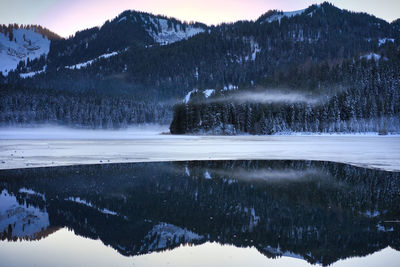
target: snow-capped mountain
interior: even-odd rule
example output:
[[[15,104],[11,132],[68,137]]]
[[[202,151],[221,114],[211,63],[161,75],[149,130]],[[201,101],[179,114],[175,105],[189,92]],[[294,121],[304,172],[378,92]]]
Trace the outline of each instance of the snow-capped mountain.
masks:
[[[74,36],[67,39],[52,42],[49,55],[49,59],[56,68],[64,68],[67,66],[74,66],[86,62],[92,61],[113,52],[122,52],[130,49],[145,48],[150,48],[154,46],[166,45],[190,38],[200,33],[204,32],[209,28],[205,25],[200,23],[190,23],[182,22],[176,19],[142,12],[128,10],[123,12],[111,21],[107,21],[100,27],[96,27],[78,32]]]
[[[40,58],[42,55],[47,57],[50,47],[50,40],[48,36],[40,32],[40,28],[34,26],[20,27],[9,26],[11,27],[1,26],[0,29],[0,71],[6,77],[10,71],[16,69],[20,61],[26,61]]]
[[[173,18],[130,10],[125,11],[100,27],[96,27],[78,32],[72,37],[51,42],[47,60],[40,62],[32,62],[18,69],[18,78],[27,78],[56,71],[58,76],[65,70],[74,71],[77,76],[79,71],[89,72],[91,77],[109,77],[109,75],[135,73],[134,78],[139,74],[141,79],[150,79],[154,82],[154,77],[160,77],[158,84],[165,83],[161,80],[175,81],[190,78],[189,87],[196,88],[204,78],[213,82],[206,87],[213,88],[219,83],[223,85],[240,83],[241,79],[225,81],[221,71],[206,74],[211,68],[200,68],[201,64],[207,61],[206,65],[220,68],[229,64],[229,72],[237,70],[239,74],[228,74],[234,77],[240,76],[247,72],[251,72],[253,76],[270,75],[262,72],[270,70],[269,66],[286,66],[293,62],[320,61],[326,59],[326,54],[334,52],[329,58],[344,58],[339,52],[346,43],[347,57],[359,57],[371,52],[373,46],[377,43],[379,48],[396,43],[396,34],[393,30],[393,25],[369,15],[353,13],[337,8],[327,3],[319,5],[314,5],[298,11],[284,12],[275,10],[267,12],[256,21],[240,22],[209,27],[200,23],[186,23]],[[179,45],[166,47],[170,44],[193,38],[196,40]],[[171,77],[182,74],[185,78]],[[174,73],[166,73],[165,69],[168,69]],[[253,77],[245,82],[253,82]],[[63,79],[56,78],[58,83]],[[159,67],[165,64],[169,67]],[[168,49],[170,53],[163,53]],[[174,84],[175,88],[181,86]],[[351,42],[355,45],[348,46]],[[215,78],[220,73],[221,77]]]

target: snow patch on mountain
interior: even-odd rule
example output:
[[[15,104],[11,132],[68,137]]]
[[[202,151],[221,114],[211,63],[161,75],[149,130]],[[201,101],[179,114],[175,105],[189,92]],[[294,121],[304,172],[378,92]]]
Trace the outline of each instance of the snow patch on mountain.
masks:
[[[30,78],[38,74],[42,73],[46,71],[46,67],[48,66],[43,66],[45,67],[41,70],[32,72],[24,73],[20,73],[19,76],[24,79],[26,78]]]
[[[13,29],[13,39],[14,40],[10,41],[9,36],[4,34],[0,32],[0,71],[6,77],[10,71],[15,70],[17,66],[20,61],[27,61],[28,57],[31,60],[38,58],[42,55],[47,55],[49,51],[50,45],[50,40],[45,36],[35,31],[34,28],[28,29],[24,29]]]
[[[204,178],[207,179],[212,179],[212,178],[209,172],[208,171],[207,169],[204,173]]]
[[[290,18],[299,15],[303,14],[305,11],[305,9],[302,9],[302,10],[287,12],[278,12],[272,15],[265,20],[265,22],[270,23],[276,21],[278,21],[280,24],[281,19],[285,17],[288,18]]]
[[[119,23],[123,21],[126,21],[127,20],[126,16],[124,16],[118,20],[118,24]]]
[[[252,54],[251,55],[251,60],[254,61],[255,61],[256,57],[259,52],[261,52],[261,49],[259,45],[256,41],[253,40],[255,39],[251,39],[250,42],[250,46]]]
[[[383,232],[393,232],[394,230],[393,226],[391,227],[386,226],[379,223],[377,225],[377,230]]]
[[[94,59],[84,62],[69,66],[65,66],[65,68],[70,69],[78,69],[85,68],[90,65],[94,62],[101,59],[105,59],[119,54],[119,52],[110,52],[112,53],[108,53],[101,55],[98,57]]]
[[[389,42],[395,43],[393,42],[396,41],[392,38],[382,38],[378,40],[378,45],[379,47]]]
[[[363,215],[367,217],[372,218],[376,217],[380,215],[380,212],[378,211],[371,210],[373,211],[368,210],[363,213],[360,213]]]
[[[360,59],[365,59],[370,60],[374,59],[375,61],[379,61],[381,59],[381,55],[374,53],[370,53],[368,54],[367,54],[363,56],[360,57]]]
[[[207,98],[212,95],[215,91],[214,89],[207,89],[203,91],[204,96]]]
[[[183,102],[186,104],[190,101],[191,94],[198,91],[196,90],[198,89],[195,89],[191,91],[187,93],[187,94],[184,98]]]
[[[17,192],[29,195],[32,195],[41,197],[44,200],[42,201],[46,201],[45,195],[34,191],[34,190],[23,187],[24,188],[19,189],[19,191]]]
[[[154,40],[156,42],[162,45],[166,45],[189,38],[205,31],[203,28],[192,25],[188,25],[187,24],[185,28],[181,23],[176,24],[172,22],[168,23],[167,19],[152,17],[150,17],[150,21],[157,30],[158,31],[154,31],[151,27],[146,29],[147,31]]]

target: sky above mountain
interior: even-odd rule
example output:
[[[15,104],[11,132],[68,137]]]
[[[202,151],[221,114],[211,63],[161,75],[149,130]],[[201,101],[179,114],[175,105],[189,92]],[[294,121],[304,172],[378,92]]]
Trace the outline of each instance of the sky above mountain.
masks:
[[[239,20],[254,20],[267,11],[273,9],[288,11],[303,9],[313,4],[321,3],[324,1],[312,0],[189,0],[106,0],[15,0],[11,1],[0,0],[0,24],[16,23],[21,24],[39,24],[46,27],[62,36],[66,37],[86,28],[102,25],[108,19],[112,19],[123,11],[129,9],[165,15],[187,21],[197,21],[209,24],[218,24],[222,22],[231,22]],[[340,8],[361,12],[367,12],[390,22],[400,17],[400,0],[330,0],[330,2]]]

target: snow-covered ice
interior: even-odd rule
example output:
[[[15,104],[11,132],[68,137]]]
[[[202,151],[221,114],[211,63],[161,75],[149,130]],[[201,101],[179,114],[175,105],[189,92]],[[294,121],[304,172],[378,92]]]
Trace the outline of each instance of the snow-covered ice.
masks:
[[[173,135],[159,134],[167,131],[167,127],[161,128],[154,127],[149,130],[145,127],[117,131],[95,130],[73,130],[60,127],[56,128],[36,128],[32,129],[20,128],[0,128],[0,169],[26,168],[52,166],[117,163],[200,160],[313,160],[339,162],[364,167],[381,169],[391,171],[400,171],[400,136],[356,135],[320,135],[286,136],[208,136]]]

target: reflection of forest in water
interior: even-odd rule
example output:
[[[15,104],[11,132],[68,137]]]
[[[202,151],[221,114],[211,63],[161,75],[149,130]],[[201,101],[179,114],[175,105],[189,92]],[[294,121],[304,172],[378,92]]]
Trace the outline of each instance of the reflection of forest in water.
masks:
[[[0,172],[0,235],[3,240],[40,239],[62,227],[73,229],[76,234],[95,239],[100,238],[104,244],[111,246],[124,255],[135,255],[174,248],[184,243],[197,244],[212,240],[224,244],[232,244],[239,247],[253,246],[268,257],[287,255],[301,257],[311,263],[329,264],[351,256],[363,256],[389,246],[400,251],[400,173],[387,172],[360,168],[336,163],[300,161],[199,161],[195,162],[144,163],[9,170]]]

